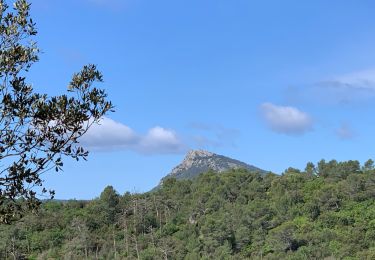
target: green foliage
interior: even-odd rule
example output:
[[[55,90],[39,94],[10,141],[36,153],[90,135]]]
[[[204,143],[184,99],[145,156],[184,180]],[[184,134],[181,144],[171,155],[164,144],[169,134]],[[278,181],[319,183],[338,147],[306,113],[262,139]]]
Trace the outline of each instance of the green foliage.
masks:
[[[304,172],[290,168],[282,175],[269,174],[262,176],[256,173],[239,170],[235,170],[220,174],[211,172],[201,175],[193,180],[176,181],[168,178],[159,190],[143,194],[135,194],[125,193],[122,197],[110,186],[105,188],[99,198],[88,202],[80,201],[57,202],[53,201],[44,203],[38,215],[30,214],[11,225],[0,226],[0,258],[23,257],[43,259],[52,258],[85,259],[259,259],[373,259],[375,255],[375,207],[374,194],[375,176],[371,161],[362,167],[356,161],[342,162],[333,161],[327,162],[321,161],[317,167],[309,162]]]
[[[23,211],[37,208],[40,204],[37,193],[48,194],[53,197],[54,191],[48,191],[43,185],[41,174],[52,169],[58,171],[62,169],[64,157],[70,157],[77,160],[81,158],[86,159],[89,153],[79,146],[79,138],[85,134],[92,124],[97,123],[107,112],[112,110],[113,106],[107,99],[106,91],[93,87],[94,83],[102,82],[102,76],[95,65],[84,66],[82,70],[74,75],[68,87],[67,93],[59,96],[51,96],[35,92],[31,84],[27,84],[25,76],[33,64],[38,61],[39,49],[33,40],[37,33],[36,26],[29,14],[31,4],[24,0],[17,0],[11,9],[4,0],[0,0],[0,163],[0,222],[8,223],[20,216]]]

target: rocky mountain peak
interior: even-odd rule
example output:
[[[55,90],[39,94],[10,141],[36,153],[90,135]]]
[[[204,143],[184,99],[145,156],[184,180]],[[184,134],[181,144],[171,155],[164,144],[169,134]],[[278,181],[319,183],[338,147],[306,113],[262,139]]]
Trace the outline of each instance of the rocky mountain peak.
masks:
[[[184,160],[194,160],[200,157],[208,157],[216,155],[214,153],[203,150],[190,150],[187,154]]]
[[[232,169],[236,169],[241,168],[246,169],[252,171],[256,171],[265,172],[258,168],[240,161],[227,157],[203,150],[190,150],[187,154],[181,164],[177,165],[165,178],[173,177],[179,179],[188,179],[193,178],[202,173],[212,170],[219,173],[225,171]]]

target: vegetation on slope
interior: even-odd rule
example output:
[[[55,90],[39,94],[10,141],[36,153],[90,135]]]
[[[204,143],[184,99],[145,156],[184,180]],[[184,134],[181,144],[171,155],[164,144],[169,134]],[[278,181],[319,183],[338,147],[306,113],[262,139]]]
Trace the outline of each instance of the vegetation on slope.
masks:
[[[242,170],[235,170],[221,174],[210,172],[203,174],[196,179],[179,181],[167,179],[159,191],[142,194],[125,194],[120,197],[112,187],[107,187],[97,199],[87,202],[74,201],[64,202],[52,201],[44,204],[38,215],[30,214],[12,225],[0,225],[0,259],[26,258],[32,259],[197,259],[375,259],[375,172],[373,163],[370,159],[363,167],[356,161],[340,162],[332,161],[328,162],[322,161],[315,166],[309,162],[304,172],[291,168],[282,175],[268,174],[264,176]]]

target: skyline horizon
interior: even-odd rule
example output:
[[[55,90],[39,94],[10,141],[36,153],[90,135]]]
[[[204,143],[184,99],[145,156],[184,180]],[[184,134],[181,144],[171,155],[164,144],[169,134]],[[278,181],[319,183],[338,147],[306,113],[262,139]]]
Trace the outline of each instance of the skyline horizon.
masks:
[[[82,141],[91,152],[87,162],[81,164],[67,159],[62,173],[48,173],[44,175],[46,187],[56,190],[56,198],[92,198],[98,195],[106,185],[111,184],[120,192],[135,189],[142,191],[151,189],[181,158],[188,149],[205,149],[278,173],[289,167],[303,169],[308,161],[316,163],[322,159],[344,161],[354,159],[362,163],[375,156],[375,120],[372,115],[375,111],[375,20],[371,12],[375,7],[373,1],[349,2],[317,0],[312,3],[297,3],[290,1],[251,2],[243,0],[232,2],[208,0],[204,2],[197,0],[179,2],[167,0],[157,2],[134,0],[109,0],[55,1],[33,0],[30,12],[38,28],[37,42],[42,51],[39,62],[35,64],[26,77],[38,92],[54,95],[64,92],[72,74],[88,63],[96,64],[104,76],[104,82],[97,87],[105,89],[116,110],[105,118],[100,126],[93,128]]]
[[[63,201],[76,200],[81,201],[79,200],[86,201],[93,200],[99,197],[101,193],[105,188],[109,186],[114,187],[114,189],[119,195],[123,195],[127,193],[134,194],[141,194],[145,193],[150,192],[157,187],[162,179],[170,175],[175,168],[182,164],[184,160],[188,157],[191,152],[201,151],[211,153],[214,155],[222,156],[231,159],[244,163],[252,167],[258,168],[267,173],[273,173],[271,174],[281,175],[288,170],[289,167],[280,172],[275,172],[258,166],[246,161],[238,160],[235,158],[229,157],[224,154],[219,154],[203,149],[189,149],[184,156],[183,154],[179,163],[171,167],[170,171],[166,173],[161,178],[154,186],[147,190],[140,190],[135,188],[131,189],[120,191],[115,188],[116,185],[112,183],[109,183],[103,187],[103,190],[99,192],[96,196],[89,198],[88,197],[84,198],[79,198],[75,197],[69,198],[65,197],[65,198],[58,198],[58,192],[56,192],[56,196],[51,200]],[[329,162],[336,159],[325,160],[327,159],[321,157],[321,160],[315,162],[307,161],[305,164],[306,167],[308,163],[312,163],[317,167],[318,162],[322,160]],[[368,160],[373,160],[374,158],[368,158],[367,160],[361,161],[353,159],[347,161],[358,161],[362,168]],[[305,167],[301,168],[297,168],[291,167],[293,168],[301,171],[301,172],[305,171]],[[335,160],[338,162],[345,162],[343,161],[339,161]],[[44,199],[48,201],[50,199]],[[206,172],[202,172],[202,174],[204,173]]]

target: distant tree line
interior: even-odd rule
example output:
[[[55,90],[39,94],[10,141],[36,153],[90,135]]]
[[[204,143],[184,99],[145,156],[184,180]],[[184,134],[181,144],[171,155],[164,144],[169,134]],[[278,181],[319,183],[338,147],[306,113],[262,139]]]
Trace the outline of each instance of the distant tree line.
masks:
[[[241,170],[234,170],[220,174],[208,172],[193,180],[178,181],[174,179],[167,179],[159,190],[142,194],[128,194],[120,195],[110,186],[104,189],[99,198],[91,201],[70,201],[66,202],[52,201],[44,203],[37,214],[29,214],[11,225],[0,225],[0,259],[217,259],[375,259],[375,176],[374,163],[371,159],[362,165],[357,161],[340,162],[323,160],[316,164],[308,163],[304,172],[290,167],[281,176],[270,173],[264,176],[258,173]]]

